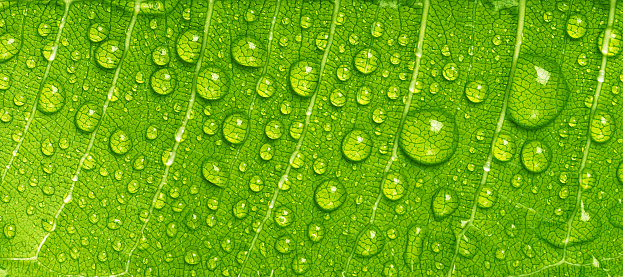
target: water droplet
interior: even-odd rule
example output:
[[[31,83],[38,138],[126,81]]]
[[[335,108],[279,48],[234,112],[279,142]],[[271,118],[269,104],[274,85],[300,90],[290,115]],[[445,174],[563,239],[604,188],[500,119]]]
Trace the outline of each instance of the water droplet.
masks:
[[[188,63],[196,63],[199,59],[202,43],[202,35],[199,31],[195,30],[188,30],[181,35],[178,39],[176,47],[177,52],[179,57],[184,61]]]
[[[214,161],[208,160],[203,163],[202,170],[203,175],[206,180],[211,183],[219,187],[225,187],[228,180],[229,175],[227,171],[218,163]]]
[[[88,34],[89,40],[96,43],[104,40],[108,37],[109,31],[108,27],[102,23],[94,23],[89,27]]]
[[[272,159],[273,155],[273,149],[271,145],[267,143],[265,144],[263,144],[260,149],[260,157],[264,160],[268,161],[268,160]]]
[[[298,275],[301,275],[307,272],[309,269],[311,262],[310,260],[306,258],[303,254],[298,254],[297,256],[293,258],[291,266],[294,273]]]
[[[565,105],[566,100],[569,93],[564,79],[559,68],[556,64],[539,57],[523,55],[525,57],[517,62],[517,70],[511,86],[511,90],[508,100],[508,110],[510,118],[519,125],[525,128],[538,128],[543,126],[552,120],[558,115]]]
[[[286,227],[290,225],[294,222],[294,215],[291,209],[290,209],[286,207],[282,206],[275,209],[274,215],[274,219],[277,225],[281,227]]]
[[[122,220],[120,218],[114,217],[110,217],[108,218],[107,227],[112,230],[116,230],[120,228],[122,224]]]
[[[219,127],[218,124],[215,119],[211,119],[211,118],[205,121],[203,125],[203,132],[208,135],[213,135],[217,133]]]
[[[540,141],[534,140],[525,143],[521,151],[521,159],[522,163],[527,170],[534,173],[540,173],[545,171],[548,167],[552,158],[550,148],[544,143]]]
[[[241,219],[245,218],[248,215],[249,211],[249,206],[246,200],[239,200],[233,207],[233,213],[236,218]]]
[[[225,118],[223,125],[223,134],[225,139],[229,142],[233,144],[240,144],[244,141],[246,137],[246,133],[249,123],[247,117],[241,114],[232,114]]]
[[[307,61],[299,61],[291,67],[289,76],[290,84],[292,88],[296,94],[303,97],[307,97],[312,96],[318,84],[319,73],[318,66],[314,63]]]
[[[593,187],[597,184],[597,180],[596,175],[593,171],[593,170],[588,168],[584,168],[580,176],[580,184],[583,190],[584,189],[589,189]]]
[[[152,140],[156,139],[158,135],[158,129],[154,126],[149,126],[146,130],[146,135],[147,139]]]
[[[184,260],[187,264],[192,265],[196,265],[200,263],[201,261],[201,257],[196,250],[189,250],[191,251],[187,251],[184,257]]]
[[[337,209],[345,202],[347,197],[347,193],[345,188],[339,181],[335,180],[327,180],[323,182],[316,188],[314,196],[315,201],[319,208],[327,212],[333,211]]]
[[[488,187],[485,187],[481,189],[477,203],[480,208],[488,208],[492,207],[495,203],[497,199],[497,197],[492,189]]]
[[[127,188],[128,192],[132,194],[137,193],[140,188],[140,185],[138,181],[136,180],[132,180],[127,184]]]
[[[77,127],[81,130],[85,132],[93,132],[96,128],[101,118],[101,111],[94,103],[87,102],[80,107],[76,113],[75,118],[75,123]]]
[[[441,187],[438,191],[432,200],[432,208],[433,214],[438,221],[450,215],[455,212],[459,205],[459,199],[455,191],[448,188]]]
[[[11,239],[15,237],[16,233],[16,226],[13,224],[6,224],[3,229],[4,236],[9,239]]]
[[[500,133],[497,138],[494,145],[493,153],[495,158],[500,161],[507,161],[511,160],[514,154],[516,149],[515,144],[511,136],[503,133]]]
[[[308,227],[308,232],[307,232],[309,239],[313,242],[320,242],[324,237],[324,227],[319,223],[310,223]]]
[[[407,185],[406,180],[401,174],[396,172],[393,172],[388,174],[382,184],[382,191],[385,196],[390,200],[396,201],[402,198],[405,194],[407,189]]]
[[[362,86],[357,92],[356,98],[358,103],[361,105],[367,105],[371,102],[373,97],[372,90],[366,86]]]
[[[380,107],[377,107],[373,112],[373,113],[372,117],[374,122],[380,124],[384,122],[387,117],[387,115],[384,109]]]
[[[165,95],[169,94],[173,92],[176,86],[176,82],[170,69],[165,68],[157,71],[152,74],[151,79],[151,86],[154,91],[155,92],[161,95]]]
[[[472,81],[468,83],[465,87],[465,94],[469,101],[473,103],[479,103],[485,100],[487,95],[487,88],[486,84],[482,81],[477,80],[479,81]]]
[[[349,160],[356,162],[361,161],[367,159],[370,155],[372,150],[372,146],[373,142],[367,133],[361,130],[354,130],[346,134],[342,142],[342,154]]]
[[[384,30],[383,23],[376,21],[372,23],[371,29],[371,33],[373,37],[379,37],[383,34]]]
[[[120,42],[112,40],[101,43],[95,50],[94,56],[98,64],[102,67],[106,69],[112,69],[118,66],[123,54],[122,46]]]
[[[256,89],[257,93],[262,97],[267,98],[273,95],[276,89],[275,90],[274,82],[272,78],[268,76],[262,76],[258,82]]]
[[[400,145],[407,155],[417,162],[427,165],[434,165],[442,163],[448,160],[454,153],[456,146],[456,138],[457,134],[454,119],[452,116],[441,111],[435,110],[423,110],[408,115],[402,131],[400,135]]]
[[[581,201],[579,210],[575,215],[571,222],[570,227],[567,220],[563,221],[545,220],[540,223],[536,232],[545,241],[558,248],[571,247],[575,245],[594,240],[601,235],[601,229],[602,225],[601,216],[596,212],[590,211],[586,209],[583,201]]]
[[[603,50],[604,39],[606,30],[601,33],[598,38],[598,47],[602,54],[606,55],[610,57],[615,56],[620,52],[623,45],[623,40],[620,33],[618,29],[611,28],[610,37],[607,48],[605,53]],[[0,53],[0,61],[2,61],[2,57]],[[0,41],[2,41],[2,37],[0,37]]]
[[[51,32],[51,27],[49,24],[45,23],[40,23],[38,27],[38,32],[40,36],[44,37],[48,36]]]
[[[275,241],[275,248],[279,253],[283,254],[287,254],[294,250],[295,246],[296,246],[294,242],[290,236],[289,235],[285,235],[280,237]]]
[[[330,100],[332,105],[336,107],[343,107],[346,102],[346,92],[339,88],[334,90],[333,91],[330,96]]]
[[[197,91],[202,98],[209,100],[216,100],[221,98],[228,92],[229,88],[229,78],[227,74],[219,68],[213,67],[206,67],[202,72],[198,74],[197,84],[196,85]]]
[[[567,22],[566,29],[568,35],[572,38],[580,38],[584,36],[586,34],[587,30],[587,26],[588,24],[586,20],[583,15],[575,14],[569,17]]]
[[[243,37],[234,42],[231,46],[231,50],[232,56],[236,62],[243,66],[252,67],[259,67],[263,66],[266,61],[266,51],[263,46],[261,42],[255,39],[248,37]]]
[[[379,54],[375,50],[368,48],[369,49],[364,49],[358,52],[354,57],[354,64],[356,69],[360,72],[364,74],[368,74],[373,72],[377,69],[380,64]]]
[[[65,100],[64,94],[58,82],[52,81],[44,84],[39,95],[38,108],[41,112],[46,113],[54,113],[60,110],[64,106]]]
[[[322,32],[318,34],[315,40],[315,44],[316,46],[319,50],[323,50],[327,47],[329,35],[325,32]]]
[[[152,59],[155,64],[160,66],[164,66],[170,62],[170,57],[169,50],[167,47],[163,46],[158,46],[152,53]]]
[[[592,140],[598,143],[602,143],[607,141],[611,138],[615,131],[616,125],[614,119],[610,114],[605,112],[606,111],[597,110],[594,115],[591,121],[590,128],[590,134]]]
[[[577,61],[580,66],[586,66],[588,63],[588,58],[586,54],[584,53],[580,53],[577,58]]]
[[[10,76],[4,73],[0,72],[0,90],[6,90],[10,87],[11,81],[11,80]]]
[[[265,132],[268,138],[273,139],[273,140],[278,139],[282,136],[284,127],[283,126],[281,122],[277,120],[270,120],[265,127]]]
[[[352,71],[350,67],[346,65],[343,65],[337,68],[337,76],[339,80],[343,81],[347,81],[352,75]]]
[[[442,72],[445,79],[449,81],[453,81],[457,79],[459,75],[459,69],[456,63],[448,63],[443,67],[443,71]]]
[[[17,54],[20,50],[21,46],[21,41],[18,36],[12,33],[6,33],[0,36],[0,62],[3,62],[11,58]]]
[[[305,15],[301,17],[300,23],[302,28],[307,29],[311,27],[313,23],[313,19],[309,16],[307,15]]]
[[[132,142],[129,136],[122,130],[117,130],[117,131],[113,133],[110,137],[109,142],[110,140],[110,147],[113,152],[117,154],[122,155],[128,152],[132,147]]]
[[[363,257],[370,257],[375,255],[379,253],[382,249],[384,245],[385,241],[383,235],[380,231],[376,225],[371,224],[362,233],[357,241],[355,248],[355,254],[359,255]]]

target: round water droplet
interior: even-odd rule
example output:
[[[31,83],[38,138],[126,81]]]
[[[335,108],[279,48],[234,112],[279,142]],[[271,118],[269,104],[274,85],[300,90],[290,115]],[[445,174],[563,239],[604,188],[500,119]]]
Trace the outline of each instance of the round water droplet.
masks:
[[[46,113],[54,113],[60,110],[64,106],[65,100],[62,90],[59,83],[54,81],[44,83],[39,95],[38,108],[41,112]]]
[[[315,44],[316,46],[319,50],[323,50],[327,47],[328,43],[328,39],[329,35],[325,32],[322,32],[318,34],[315,40]]]
[[[264,65],[266,58],[266,51],[263,46],[261,42],[253,38],[247,37],[243,37],[234,42],[231,46],[231,50],[232,56],[236,62],[243,66],[252,67],[260,67]]]
[[[385,196],[390,200],[396,201],[402,198],[405,194],[407,189],[407,185],[406,180],[402,175],[396,172],[393,172],[388,174],[382,184],[382,191]]]
[[[352,71],[350,67],[346,65],[343,65],[337,68],[337,76],[339,80],[343,81],[347,81],[352,75]]]
[[[319,71],[318,66],[314,63],[307,61],[300,61],[291,66],[289,77],[290,83],[292,88],[296,94],[303,97],[307,97],[312,96],[315,90],[318,85]]]
[[[586,168],[584,169],[583,169],[581,174],[580,177],[580,184],[583,190],[584,189],[589,189],[593,187],[597,184],[597,180],[596,175],[592,169]]]
[[[16,226],[13,224],[6,224],[3,229],[4,236],[9,239],[11,239],[15,237],[16,233]]]
[[[621,47],[623,47],[623,39],[618,29],[611,28],[610,37],[607,48],[605,53],[603,50],[604,39],[606,30],[601,33],[598,38],[598,47],[602,54],[606,55],[610,57],[615,56],[621,51]],[[0,56],[0,62],[1,60],[1,54]],[[1,41],[1,36],[0,39]]]
[[[457,79],[459,75],[459,69],[456,63],[448,63],[443,67],[443,71],[442,72],[445,79],[449,81],[453,81]]]
[[[213,135],[217,133],[219,127],[218,124],[215,119],[211,119],[211,118],[205,121],[203,125],[203,132],[208,135]]]
[[[527,170],[534,173],[540,173],[545,171],[548,167],[551,161],[552,157],[551,152],[548,146],[540,141],[534,140],[525,143],[521,151],[521,159],[522,163]]]
[[[7,90],[10,86],[11,83],[11,79],[9,75],[4,73],[0,72],[0,90]]]
[[[146,130],[146,137],[147,139],[152,140],[156,139],[158,135],[158,129],[154,126],[149,126]]]
[[[45,23],[40,23],[38,27],[38,32],[40,36],[44,37],[48,36],[51,32],[51,27],[49,24]]]
[[[206,180],[211,183],[219,187],[225,187],[228,180],[229,175],[225,168],[215,161],[208,160],[203,163],[202,170],[203,175]]]
[[[598,143],[602,143],[608,141],[613,135],[616,129],[616,125],[614,119],[610,114],[605,112],[606,111],[597,110],[594,115],[591,122],[590,129],[590,134],[592,140]]]
[[[324,227],[319,223],[310,223],[308,227],[308,232],[307,232],[309,239],[313,242],[319,242],[323,239],[324,235]]]
[[[519,59],[508,99],[508,110],[510,118],[519,125],[525,128],[538,128],[543,126],[552,120],[562,111],[569,93],[567,86],[558,66],[554,63],[539,57],[523,55],[524,59]]]
[[[152,59],[155,64],[161,66],[168,64],[170,61],[170,52],[168,48],[164,46],[158,46],[152,53]]]
[[[119,229],[122,225],[122,221],[120,218],[114,217],[110,217],[108,218],[107,227],[111,230],[115,230]]]
[[[162,95],[166,95],[172,93],[176,86],[176,82],[170,69],[166,68],[157,71],[152,74],[151,79],[151,86],[154,91],[158,94]]]
[[[176,47],[177,52],[179,57],[184,61],[188,63],[196,63],[199,59],[201,49],[202,45],[202,35],[199,31],[195,30],[188,30],[181,35],[178,39]]]
[[[361,130],[354,130],[346,134],[342,142],[342,154],[349,160],[357,162],[367,159],[371,153],[373,143],[371,139],[367,133]]]
[[[137,193],[140,187],[140,185],[138,181],[136,180],[132,180],[127,184],[127,188],[128,192],[132,194]]]
[[[323,210],[329,212],[333,211],[340,207],[346,200],[347,194],[345,187],[337,180],[326,180],[317,187],[315,191],[314,198],[317,205]]]
[[[196,265],[200,263],[201,259],[201,258],[197,251],[195,250],[191,250],[185,253],[184,260],[187,264],[192,265]]]
[[[209,100],[216,100],[221,98],[228,92],[229,88],[229,78],[227,74],[219,68],[213,67],[206,67],[202,72],[198,74],[197,83],[196,85],[197,91],[202,98]]]
[[[507,161],[511,160],[515,152],[516,148],[512,138],[506,134],[502,133],[498,135],[498,136],[495,142],[493,152],[495,158],[500,161]]]
[[[118,66],[123,54],[122,44],[118,41],[110,40],[112,41],[107,41],[101,44],[95,49],[95,53],[94,55],[95,59],[100,66],[107,69],[112,69]]]
[[[20,50],[21,45],[21,41],[18,36],[12,33],[6,33],[0,36],[0,62],[3,62],[11,58],[17,54]]]
[[[305,15],[301,17],[300,23],[302,28],[307,29],[311,27],[313,23],[313,19],[309,16],[307,15]]]
[[[569,17],[567,22],[566,29],[568,35],[572,38],[580,38],[584,36],[586,34],[587,30],[588,23],[583,15],[575,14]]]
[[[371,29],[371,33],[373,37],[379,37],[383,34],[384,30],[383,23],[376,21],[372,23]]]
[[[293,251],[296,245],[292,239],[289,235],[285,235],[280,237],[275,241],[275,248],[279,253],[283,254],[287,254]]]
[[[120,155],[127,153],[131,148],[132,147],[132,143],[130,137],[122,130],[118,130],[112,134],[109,139],[110,143],[110,147],[113,152]]]
[[[485,187],[481,189],[477,203],[480,208],[489,208],[493,206],[495,204],[497,197],[492,189],[487,187]]]
[[[346,102],[346,92],[343,90],[338,88],[333,91],[330,96],[330,100],[332,105],[338,107],[343,107]]]
[[[479,81],[472,81],[466,84],[465,89],[465,94],[469,101],[473,103],[479,103],[485,100],[487,95],[487,88],[486,84],[482,81],[477,80]]]
[[[272,159],[273,155],[273,151],[274,151],[271,145],[267,143],[265,144],[263,144],[260,149],[260,156],[262,159],[267,161]]]
[[[366,86],[362,86],[357,92],[357,97],[356,95],[357,102],[361,105],[367,105],[371,102],[373,97],[372,90]]]
[[[93,132],[99,123],[101,116],[101,109],[94,104],[89,102],[87,102],[80,107],[76,113],[75,118],[75,123],[77,127],[81,130],[85,132]]]
[[[287,208],[287,207],[282,206],[275,209],[273,218],[277,225],[281,227],[286,227],[290,225],[294,222],[294,215],[291,209]]]
[[[233,144],[240,144],[244,141],[246,137],[246,133],[249,123],[247,117],[241,114],[232,114],[225,118],[223,125],[223,134],[225,139],[229,142]]]
[[[377,107],[373,112],[373,113],[372,117],[374,122],[380,124],[384,122],[387,117],[387,115],[384,109],[380,107]]]
[[[268,122],[265,128],[265,132],[268,138],[273,139],[278,139],[282,136],[284,127],[283,126],[281,122],[277,120],[270,120],[272,121]]]
[[[400,145],[407,155],[417,162],[427,165],[434,165],[442,163],[448,160],[453,154],[456,148],[457,134],[454,118],[450,115],[438,110],[422,110],[408,115],[399,139]]]
[[[256,89],[257,93],[262,97],[267,98],[273,95],[276,89],[275,90],[274,82],[272,78],[268,76],[264,76],[262,77],[261,77],[257,84]]]
[[[108,27],[102,23],[94,23],[89,27],[88,34],[89,39],[93,42],[100,42],[104,40],[108,37],[109,31]]]
[[[433,214],[435,218],[439,220],[448,216],[455,212],[459,205],[459,199],[455,191],[448,188],[441,187],[438,191],[432,200],[432,206],[431,204]]]
[[[298,275],[301,275],[305,273],[309,270],[311,263],[311,261],[302,254],[298,254],[297,256],[293,258],[291,266],[294,273]]]
[[[364,74],[368,74],[373,72],[377,69],[380,64],[380,55],[375,50],[368,48],[369,49],[364,49],[358,52],[354,57],[354,65],[356,69],[360,72]]]
[[[247,216],[249,212],[249,206],[246,200],[239,200],[233,207],[233,213],[236,218],[241,219]]]
[[[375,255],[379,253],[382,249],[384,245],[385,240],[381,231],[374,225],[369,225],[363,232],[357,241],[355,248],[355,254],[359,255],[363,257],[370,257]]]

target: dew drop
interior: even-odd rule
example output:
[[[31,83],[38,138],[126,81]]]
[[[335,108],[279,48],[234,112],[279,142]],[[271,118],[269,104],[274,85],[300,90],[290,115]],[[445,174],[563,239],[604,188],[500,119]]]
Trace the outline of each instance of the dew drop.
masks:
[[[112,40],[104,42],[97,47],[94,54],[95,59],[100,66],[106,69],[111,69],[116,68],[119,64],[123,54],[122,46],[120,42]]]
[[[346,134],[342,142],[342,153],[348,160],[356,162],[365,160],[370,156],[372,149],[372,141],[368,134],[361,130],[354,130]]]
[[[209,100],[217,100],[221,98],[228,92],[229,88],[229,78],[227,74],[219,68],[213,67],[208,67],[201,71],[198,75],[196,86],[197,92],[202,98]]]
[[[290,69],[289,78],[291,87],[296,94],[303,97],[307,97],[312,96],[318,84],[319,73],[318,66],[314,63],[307,61],[299,61],[293,65]]]
[[[83,131],[89,133],[94,131],[98,125],[101,118],[101,110],[94,104],[90,102],[86,102],[80,107],[76,113],[75,118],[75,123],[78,128]]]
[[[434,165],[442,163],[448,160],[454,153],[456,146],[456,140],[457,133],[454,118],[450,115],[438,110],[422,110],[408,115],[399,139],[400,146],[410,158],[422,164],[429,165]]]
[[[337,209],[345,202],[347,197],[347,193],[345,187],[337,180],[331,179],[333,180],[327,180],[321,183],[315,190],[314,199],[319,208],[327,212],[333,211]]]

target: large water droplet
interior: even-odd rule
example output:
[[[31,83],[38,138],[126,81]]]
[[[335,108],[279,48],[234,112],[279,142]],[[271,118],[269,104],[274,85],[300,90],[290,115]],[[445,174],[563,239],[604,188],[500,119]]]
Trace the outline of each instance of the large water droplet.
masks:
[[[312,62],[306,61],[299,61],[293,65],[290,69],[290,74],[289,76],[290,84],[295,93],[303,97],[307,97],[312,96],[315,90],[318,85],[319,71],[318,65]]]
[[[455,191],[451,189],[447,188],[440,188],[436,194],[433,198],[431,207],[432,207],[433,214],[435,218],[439,220],[450,215],[455,212],[459,205],[459,199]]]
[[[94,55],[95,59],[100,66],[107,69],[112,69],[118,66],[123,54],[122,46],[120,42],[112,40],[105,42],[101,44],[95,49],[95,53]]]
[[[407,183],[405,178],[401,174],[396,172],[393,172],[388,174],[382,184],[382,191],[385,196],[390,200],[396,201],[402,198],[406,193],[407,187]]]
[[[277,225],[281,227],[286,227],[290,225],[294,222],[294,215],[291,209],[288,208],[284,206],[282,206],[275,209],[273,218]]]
[[[54,113],[60,110],[64,106],[65,100],[64,94],[59,84],[59,83],[52,81],[44,84],[39,96],[38,108],[41,112],[48,113]]]
[[[407,155],[417,162],[427,165],[434,165],[442,163],[448,160],[453,154],[456,148],[457,134],[454,117],[441,111],[435,110],[422,110],[408,115],[405,122],[399,139],[400,145]]]
[[[105,24],[101,23],[94,23],[89,27],[88,34],[88,38],[93,42],[100,42],[104,40],[108,37],[109,31],[108,27]]]
[[[219,68],[213,67],[208,67],[201,71],[198,75],[197,83],[196,85],[197,91],[202,98],[209,100],[216,100],[221,98],[228,92],[229,88],[229,78],[227,74]]]
[[[229,142],[233,144],[240,144],[244,141],[246,137],[246,133],[249,123],[247,117],[238,113],[227,116],[223,123],[223,134],[225,139]]]
[[[487,95],[487,87],[484,81],[477,80],[479,81],[472,81],[466,84],[465,89],[465,94],[469,101],[473,103],[479,103],[485,100]]]
[[[363,257],[370,257],[375,255],[379,253],[382,249],[384,245],[385,241],[384,237],[382,233],[377,226],[372,224],[367,227],[363,232],[357,241],[355,248],[355,254],[359,255]]]
[[[370,155],[372,150],[372,146],[373,142],[367,133],[361,130],[354,130],[346,134],[342,142],[342,153],[347,159],[355,162],[360,161],[367,159]]]
[[[4,73],[0,72],[0,90],[6,90],[10,87],[11,83],[11,79],[9,75]]]
[[[552,158],[551,152],[548,146],[544,143],[540,141],[534,140],[525,143],[522,149],[521,154],[521,159],[522,163],[527,170],[534,173],[540,173],[545,171],[548,167]]]
[[[110,140],[110,147],[113,152],[120,155],[127,153],[131,148],[132,147],[132,143],[130,137],[122,130],[117,130],[117,131],[113,133],[110,137],[109,142]]]
[[[602,143],[607,141],[611,138],[615,131],[616,127],[615,121],[613,117],[608,113],[604,111],[597,110],[594,115],[591,121],[590,128],[590,135],[592,140],[598,143]]]
[[[605,30],[599,35],[598,40],[598,45],[599,51],[600,51],[605,55],[610,56],[608,57],[616,56],[621,50],[622,45],[623,47],[623,39],[621,36],[621,34],[618,29],[611,28],[610,37],[608,45],[606,52],[603,51],[603,47],[605,34]]]
[[[262,76],[264,77],[261,77],[257,84],[256,89],[257,93],[262,97],[267,98],[273,95],[276,89],[275,90],[274,82],[272,78],[273,77],[266,76]]]
[[[176,47],[177,52],[180,58],[184,61],[190,63],[196,63],[199,59],[202,43],[202,35],[199,31],[195,30],[188,30],[181,35],[178,39]]]
[[[495,158],[500,161],[507,161],[511,160],[516,150],[516,147],[511,136],[503,133],[500,133],[496,139],[494,146],[493,153]]]
[[[307,232],[309,239],[313,242],[320,242],[324,237],[324,227],[319,223],[310,223],[308,227],[308,232]]]
[[[264,65],[266,57],[266,51],[263,46],[261,42],[255,39],[248,37],[242,37],[235,42],[231,45],[232,57],[241,65],[249,67],[260,67]]]
[[[158,46],[152,53],[152,59],[155,64],[158,65],[162,66],[168,64],[170,60],[170,52],[168,48],[164,46]]]
[[[294,273],[298,275],[304,274],[304,273],[308,271],[311,263],[311,261],[302,254],[298,254],[297,256],[293,258],[291,266]]]
[[[584,36],[586,34],[587,30],[588,23],[583,15],[578,14],[574,14],[569,17],[567,21],[566,30],[568,35],[572,38],[580,38]]]
[[[3,62],[11,58],[17,54],[20,50],[21,46],[21,41],[18,36],[12,33],[6,33],[0,36],[0,62]]]
[[[87,102],[80,107],[76,113],[75,118],[75,123],[77,127],[81,130],[85,132],[93,132],[99,123],[101,116],[101,109],[94,104],[89,102]]]
[[[539,224],[537,234],[539,234],[542,239],[554,246],[559,248],[568,247],[578,244],[591,241],[600,236],[602,224],[599,214],[585,209],[583,200],[580,203],[580,208],[572,220],[570,226],[569,225],[567,220],[562,221],[543,221]],[[570,231],[568,231],[568,227],[570,227]]]
[[[219,187],[224,187],[228,180],[229,175],[226,169],[218,163],[212,160],[208,160],[203,163],[202,170],[203,175],[206,180],[211,183]]]
[[[195,250],[191,250],[185,253],[184,260],[187,264],[192,265],[200,264],[201,258],[197,251]]]
[[[274,140],[275,139],[279,139],[282,135],[284,131],[284,127],[280,121],[276,120],[270,120],[272,121],[268,122],[265,128],[265,133],[267,137]]]
[[[497,199],[497,197],[495,193],[491,188],[487,187],[483,187],[480,192],[478,198],[477,203],[480,208],[488,208],[492,207],[495,203]]]
[[[559,65],[539,57],[523,55],[523,58],[518,61],[515,76],[512,83],[510,93],[508,100],[508,110],[510,118],[519,125],[525,128],[538,128],[543,126],[555,118],[564,107],[569,93],[565,80],[560,72]]]
[[[295,246],[296,246],[294,242],[290,236],[289,235],[285,235],[280,237],[275,241],[275,248],[279,253],[283,254],[287,254],[294,250]]]
[[[239,200],[233,207],[233,213],[236,218],[241,219],[247,216],[249,212],[249,206],[246,200]]]
[[[317,187],[315,191],[314,198],[317,205],[323,210],[329,212],[336,210],[338,208],[346,201],[347,195],[345,187],[337,180],[326,180]]]
[[[169,94],[174,91],[176,86],[176,82],[172,73],[170,69],[165,68],[157,71],[151,76],[151,86],[154,91],[155,92],[161,95],[165,95]]]
[[[453,81],[457,79],[459,75],[459,68],[457,64],[455,63],[447,63],[443,68],[443,69],[442,73],[445,79],[449,81]]]
[[[379,67],[380,63],[380,56],[377,51],[369,48],[368,49],[364,49],[358,52],[354,57],[354,65],[356,69],[360,72],[364,74],[368,74],[373,72]]]

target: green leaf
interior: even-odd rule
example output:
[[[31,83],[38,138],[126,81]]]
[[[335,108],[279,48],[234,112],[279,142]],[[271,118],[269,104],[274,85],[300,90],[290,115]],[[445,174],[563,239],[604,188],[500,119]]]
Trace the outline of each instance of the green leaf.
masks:
[[[623,172],[620,95],[622,42],[619,29],[623,13],[616,0],[518,1],[381,0],[265,1],[76,1],[0,1],[0,276],[475,276],[615,276],[623,274]]]

